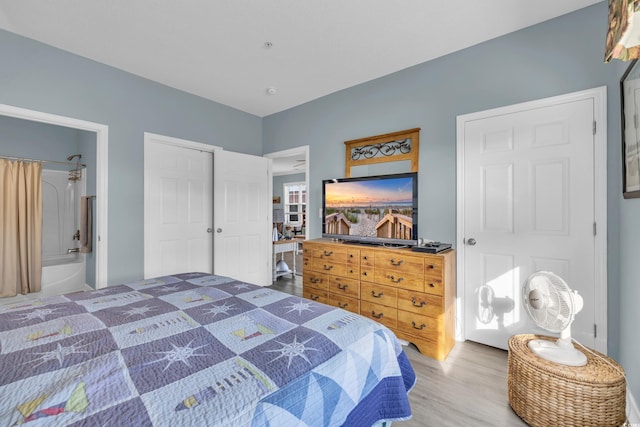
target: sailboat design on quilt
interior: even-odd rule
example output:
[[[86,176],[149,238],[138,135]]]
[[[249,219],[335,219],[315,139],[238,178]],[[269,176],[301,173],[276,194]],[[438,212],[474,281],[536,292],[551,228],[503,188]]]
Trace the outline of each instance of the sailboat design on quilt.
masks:
[[[261,336],[265,334],[274,334],[274,331],[266,326],[256,322],[250,318],[245,315],[243,320],[247,321],[246,322],[246,326],[240,329],[233,331],[233,334],[239,337],[242,341],[246,341],[253,338]]]
[[[85,411],[89,405],[85,388],[85,383],[81,381],[74,389],[69,398],[65,401],[55,405],[45,408],[36,411],[37,407],[49,396],[46,394],[42,395],[37,398],[15,407],[24,418],[17,421],[14,426],[20,425],[43,418],[56,416],[65,412],[72,412],[81,413]]]

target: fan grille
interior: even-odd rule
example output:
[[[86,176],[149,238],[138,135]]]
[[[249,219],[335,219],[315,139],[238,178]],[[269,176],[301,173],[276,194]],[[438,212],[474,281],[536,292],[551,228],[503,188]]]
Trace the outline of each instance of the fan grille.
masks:
[[[574,309],[573,301],[571,297],[571,292],[565,281],[553,273],[541,271],[533,274],[528,278],[523,287],[523,301],[525,307],[533,321],[539,326],[551,332],[561,332],[571,323]]]

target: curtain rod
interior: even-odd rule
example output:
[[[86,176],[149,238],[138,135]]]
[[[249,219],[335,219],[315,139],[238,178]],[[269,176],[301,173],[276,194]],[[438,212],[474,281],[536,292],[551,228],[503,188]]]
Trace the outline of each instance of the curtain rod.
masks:
[[[11,160],[26,161],[30,162],[47,163],[59,164],[64,165],[75,166],[77,165],[86,168],[86,164],[82,163],[77,164],[72,162],[65,162],[50,160],[44,160],[25,158],[9,156],[0,155],[0,158]]]

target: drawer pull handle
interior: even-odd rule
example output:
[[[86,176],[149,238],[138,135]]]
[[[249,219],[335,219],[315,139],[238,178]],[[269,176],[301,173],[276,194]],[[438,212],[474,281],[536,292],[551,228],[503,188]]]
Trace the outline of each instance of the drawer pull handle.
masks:
[[[419,326],[420,327],[416,326],[416,325],[415,321],[412,321],[413,328],[420,330],[424,329],[427,326],[424,323]]]
[[[348,303],[344,303],[338,302],[338,305],[339,307],[344,309],[345,308],[348,306]]]
[[[339,282],[337,285],[338,289],[345,291],[348,287],[348,285],[344,284],[346,285],[341,285]]]
[[[350,269],[352,270],[349,270],[349,273],[352,274],[354,273],[354,270]]]
[[[429,267],[427,268],[431,269],[435,269],[435,265],[433,264],[431,264],[427,266]]]
[[[311,277],[310,279],[311,283],[317,284],[318,283],[322,280],[314,277]]]
[[[353,254],[349,254],[349,258],[354,258],[354,255]]]
[[[331,256],[333,253],[333,251],[323,251],[325,257],[326,256]]]
[[[362,273],[364,275],[362,276],[367,276],[368,274],[366,271]]]
[[[402,277],[400,277],[396,279],[395,276],[390,276],[391,282],[395,283],[399,283],[403,281],[405,279]]]
[[[381,298],[384,294],[385,293],[381,292],[377,294],[376,294],[374,290],[372,290],[371,293],[374,298]]]
[[[429,283],[428,287],[429,286],[431,288],[435,288],[436,285],[433,283]]]
[[[320,296],[312,295],[311,296],[311,300],[316,301],[320,298]]]
[[[365,261],[368,260],[368,256],[363,256],[363,258]]]
[[[414,307],[422,308],[425,304],[426,306],[426,301],[421,301],[421,303],[419,304],[417,304],[417,300],[414,298],[412,298],[412,303]]]
[[[404,262],[403,260],[395,261],[395,259],[391,259],[390,262],[393,266],[399,266],[403,264]]]
[[[333,267],[333,265],[327,266],[328,265],[324,265],[323,268],[325,270],[331,270]]]
[[[381,319],[383,317],[383,313],[382,312],[378,314],[374,313],[376,312],[372,310],[371,313],[373,317],[377,319]]]

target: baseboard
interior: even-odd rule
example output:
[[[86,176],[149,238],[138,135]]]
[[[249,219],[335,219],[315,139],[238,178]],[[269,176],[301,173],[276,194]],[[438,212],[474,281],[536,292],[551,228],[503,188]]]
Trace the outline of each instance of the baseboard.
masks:
[[[626,391],[627,401],[627,405],[628,423],[632,426],[640,426],[640,412],[637,405],[635,400],[628,387]]]

